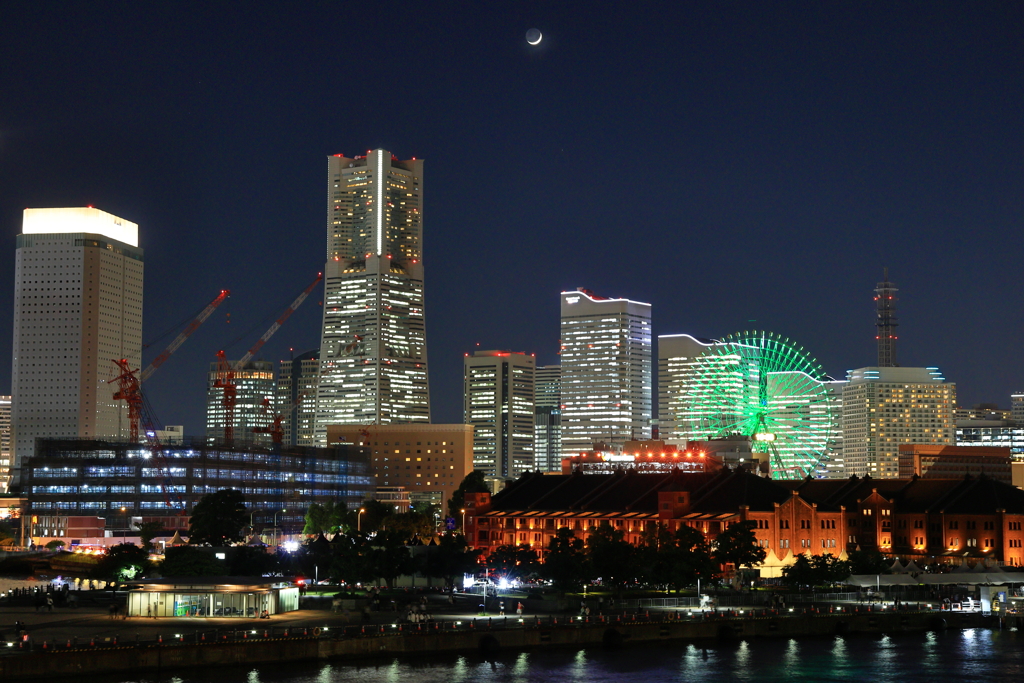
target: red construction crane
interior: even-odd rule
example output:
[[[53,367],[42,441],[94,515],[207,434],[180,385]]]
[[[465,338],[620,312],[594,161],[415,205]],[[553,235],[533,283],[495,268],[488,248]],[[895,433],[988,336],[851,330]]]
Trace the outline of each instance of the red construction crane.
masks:
[[[172,341],[170,345],[147,366],[139,375],[139,381],[143,382],[157,370],[212,313],[230,294],[230,290],[221,290],[220,294],[203,309],[179,335]]]
[[[151,376],[213,312],[230,294],[229,290],[221,290],[218,296],[205,307],[160,355],[159,355],[136,377],[132,374],[132,382],[125,382],[124,377],[127,369],[121,365],[125,360],[112,360],[121,370],[122,376],[108,381],[119,383],[119,390],[113,394],[113,400],[125,400],[128,405],[130,439],[134,442],[139,441],[139,423],[141,411],[144,400],[139,390],[142,381]]]
[[[275,448],[279,448],[282,444],[283,440],[283,431],[282,424],[284,417],[284,410],[272,416],[269,425],[261,427],[254,427],[251,432],[259,434],[270,434],[272,438],[272,442]],[[288,407],[289,411],[299,406],[307,395],[315,390],[311,388],[300,393]],[[270,399],[265,397],[262,401],[261,413],[270,415]]]
[[[120,375],[111,381],[117,382],[119,389],[114,395],[115,400],[125,399],[128,403],[130,424],[132,431],[132,442],[138,442],[138,427],[141,421],[151,457],[160,474],[160,484],[168,508],[179,510],[183,515],[186,510],[185,503],[171,485],[171,476],[150,410],[148,403],[143,396],[135,370],[131,369],[127,359],[113,360],[120,371]]]
[[[224,440],[225,445],[229,446],[233,445],[234,427],[234,417],[237,395],[237,386],[234,381],[236,373],[244,368],[247,364],[263,346],[302,303],[312,291],[323,279],[323,273],[318,273],[316,279],[306,288],[299,295],[245,355],[232,366],[227,360],[224,350],[217,352],[218,364],[217,376],[213,387],[222,389],[223,393],[222,403],[225,415]]]

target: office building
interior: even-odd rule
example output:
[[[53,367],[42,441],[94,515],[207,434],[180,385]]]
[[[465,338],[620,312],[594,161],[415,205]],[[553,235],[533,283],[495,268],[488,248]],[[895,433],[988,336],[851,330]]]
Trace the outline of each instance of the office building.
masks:
[[[697,359],[716,344],[716,340],[697,338],[686,334],[658,335],[658,393],[659,437],[669,443],[684,447],[686,442],[701,437],[700,417],[691,406],[690,394],[699,389],[694,383],[698,368]],[[713,357],[704,361],[705,365],[710,362],[717,362]],[[722,363],[728,362],[723,358]]]
[[[601,297],[583,288],[561,293],[561,317],[560,321],[562,384],[562,449],[565,456],[593,450],[595,440],[620,445],[629,440],[648,440],[651,436],[652,402],[652,340],[650,304],[628,300]]]
[[[236,488],[244,494],[255,534],[268,527],[280,529],[281,534],[300,534],[310,503],[344,502],[352,509],[373,493],[368,450],[348,445],[325,448],[283,447],[278,453],[267,447],[210,445],[201,439],[185,438],[181,444],[167,445],[163,450],[164,467],[159,467],[146,446],[120,441],[46,439],[40,442],[40,451],[27,462],[25,479],[29,502],[23,518],[38,516],[84,516],[104,518],[106,529],[120,535],[127,531],[127,520],[138,517],[174,527],[175,519],[186,519],[202,496],[227,488]]]
[[[1010,449],[1011,457],[1016,461],[1024,461],[1024,424],[1008,421],[990,421],[970,420],[957,422],[955,430],[955,441],[957,446],[966,447],[980,446],[985,447],[1006,447]]]
[[[1011,419],[1017,424],[1024,426],[1024,393],[1019,392],[1011,395]]]
[[[225,379],[225,370],[216,363],[211,363],[208,375],[206,436],[210,444],[231,441],[241,444],[269,445],[272,441],[272,436],[267,427],[272,424],[275,413],[275,380],[273,363],[268,361],[251,361],[244,367],[233,371],[233,381],[235,388],[235,397],[233,414],[225,404],[225,392],[220,385]],[[226,427],[230,418],[233,429],[233,437],[229,440],[226,436]],[[233,369],[236,362],[228,361]]]
[[[899,445],[904,444],[954,445],[953,408],[956,404],[956,385],[945,380],[936,368],[868,367],[849,371],[847,384],[843,389],[843,477],[869,475],[874,478],[897,478],[899,473]]]
[[[353,158],[337,155],[328,157],[327,256],[317,411],[317,440],[325,441],[327,425],[430,422],[425,326],[422,242],[423,160],[400,161],[386,150],[378,149]]]
[[[315,444],[316,408],[316,397],[319,374],[319,350],[312,350],[301,354],[293,359],[279,361],[277,384],[277,411],[280,416],[280,428],[282,432],[282,442],[287,445],[311,446]]]
[[[899,478],[908,479],[913,476],[936,479],[962,479],[966,476],[986,476],[1012,485],[1010,448],[997,446],[979,447],[945,446],[926,444],[900,444],[899,449]]]
[[[464,356],[464,423],[474,427],[473,468],[494,477],[515,478],[534,469],[534,389],[535,357],[521,352],[487,350]]]
[[[141,367],[143,300],[143,250],[139,248],[138,225],[95,208],[25,209],[21,234],[16,239],[11,422],[14,456],[12,486],[20,485],[19,466],[34,453],[36,438],[127,438],[129,433],[128,409],[126,403],[112,399],[117,386],[106,381],[113,374],[115,359],[127,359],[132,369]]]
[[[1012,409],[1002,409],[994,404],[979,404],[969,408],[958,407],[954,411],[954,418],[957,424],[970,421],[992,421],[1007,422],[1012,420]]]
[[[561,365],[548,365],[536,368],[535,377],[534,458],[534,470],[544,472],[560,471],[562,455],[561,448]]]
[[[458,424],[414,424],[395,425],[330,425],[326,436],[330,444],[351,444],[370,449],[371,465],[375,488],[388,487],[403,487],[411,500],[422,499],[426,493],[439,494],[446,515],[447,502],[466,476],[473,470],[473,426]]]
[[[11,396],[0,396],[0,493],[6,493],[9,487],[11,463]]]

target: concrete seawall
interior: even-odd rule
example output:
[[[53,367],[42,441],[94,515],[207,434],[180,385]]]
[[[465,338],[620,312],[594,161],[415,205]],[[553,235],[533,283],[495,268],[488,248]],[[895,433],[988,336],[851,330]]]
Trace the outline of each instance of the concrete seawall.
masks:
[[[534,625],[510,629],[466,628],[444,631],[429,630],[334,639],[311,637],[271,638],[237,642],[172,643],[91,648],[56,648],[45,652],[15,653],[0,658],[0,681],[15,681],[41,677],[45,680],[84,674],[109,674],[265,663],[306,662],[403,655],[450,653],[473,651],[487,654],[533,648],[615,646],[631,643],[773,637],[789,637],[912,632],[999,626],[999,618],[973,613],[901,612],[850,613],[695,620],[569,623]]]

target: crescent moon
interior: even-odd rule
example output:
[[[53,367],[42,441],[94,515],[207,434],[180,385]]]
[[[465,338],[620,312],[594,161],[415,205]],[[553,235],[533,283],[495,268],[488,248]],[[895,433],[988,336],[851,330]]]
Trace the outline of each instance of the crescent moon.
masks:
[[[540,43],[542,39],[542,34],[539,30],[533,29],[527,32],[527,42],[531,45],[536,45]],[[534,37],[535,33],[535,39],[530,39]]]

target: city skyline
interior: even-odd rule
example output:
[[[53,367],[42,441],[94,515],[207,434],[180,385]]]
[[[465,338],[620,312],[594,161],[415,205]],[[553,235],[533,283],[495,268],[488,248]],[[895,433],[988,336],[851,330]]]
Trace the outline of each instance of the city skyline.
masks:
[[[174,334],[215,292],[229,287],[234,295],[146,386],[158,417],[197,436],[203,430],[206,369],[219,349],[238,357],[323,262],[323,155],[380,147],[430,161],[425,247],[432,419],[455,423],[461,414],[461,358],[465,348],[514,348],[537,354],[538,365],[557,363],[558,315],[553,293],[580,286],[653,304],[655,336],[686,333],[715,339],[745,329],[767,329],[800,341],[834,378],[873,364],[876,355],[872,288],[886,269],[900,291],[900,365],[942,367],[965,407],[985,400],[1005,406],[1024,383],[1014,344],[1022,323],[1002,305],[1023,251],[1012,239],[1024,213],[1021,67],[1016,34],[1024,8],[983,5],[966,10],[758,8],[735,14],[716,8],[679,8],[651,17],[621,7],[595,18],[568,6],[525,5],[514,10],[471,9],[442,35],[422,29],[448,16],[417,7],[384,26],[369,8],[353,8],[345,24],[362,26],[363,38],[400,46],[352,76],[352,89],[368,94],[365,109],[311,79],[335,50],[326,28],[338,19],[329,9],[306,8],[237,24],[216,8],[187,21],[168,12],[115,14],[102,8],[14,8],[6,22],[4,54],[20,67],[0,74],[3,90],[14,94],[0,114],[0,247],[7,257],[0,288],[12,292],[14,240],[24,207],[96,206],[138,224],[147,259],[143,364],[161,350],[160,333]],[[268,344],[262,358],[276,362],[319,346],[321,309],[310,301]],[[596,170],[590,159],[603,152],[642,162],[621,175]],[[11,354],[12,296],[0,298],[0,354]],[[536,24],[545,40],[532,52],[522,34]],[[34,47],[44,32],[53,37],[54,50],[40,55]],[[10,393],[9,364],[1,364],[0,393]],[[74,168],[56,181],[55,159]],[[194,55],[180,53],[182,43],[198,45]],[[350,113],[342,127],[335,112]]]

